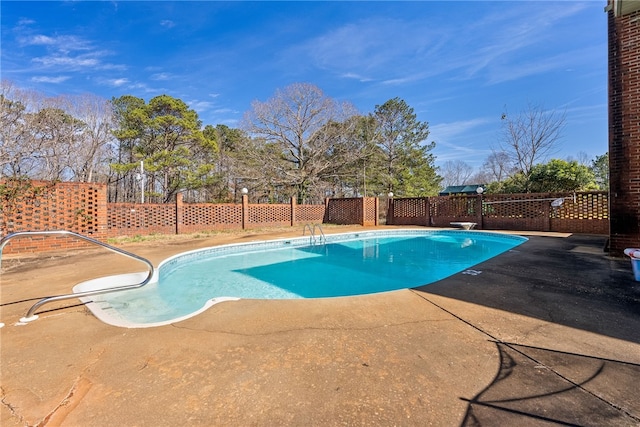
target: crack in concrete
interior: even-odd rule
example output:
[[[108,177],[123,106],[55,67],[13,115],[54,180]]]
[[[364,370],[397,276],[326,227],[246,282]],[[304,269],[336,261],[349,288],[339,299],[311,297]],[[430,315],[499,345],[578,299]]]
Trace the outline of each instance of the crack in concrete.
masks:
[[[67,394],[58,405],[41,420],[35,424],[35,427],[44,427],[50,423],[53,425],[60,425],[71,411],[73,411],[88,392],[93,384],[87,379],[80,375],[76,380]]]
[[[24,423],[24,418],[19,414],[16,407],[15,407],[10,403],[6,401],[6,394],[4,388],[0,386],[0,392],[1,396],[0,401],[4,407],[5,406],[8,409],[12,416],[16,417],[20,423]]]
[[[34,424],[34,427],[44,427],[48,425],[61,425],[64,420],[80,403],[89,391],[93,384],[90,380],[85,377],[85,373],[93,366],[99,362],[106,349],[102,348],[86,366],[82,370],[63,399],[43,418]]]

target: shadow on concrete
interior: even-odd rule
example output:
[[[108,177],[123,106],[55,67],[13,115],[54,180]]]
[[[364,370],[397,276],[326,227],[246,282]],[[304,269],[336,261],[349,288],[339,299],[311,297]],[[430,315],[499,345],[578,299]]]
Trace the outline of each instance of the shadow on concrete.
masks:
[[[640,378],[640,365],[535,347],[496,342],[500,357],[500,367],[494,381],[472,399],[462,399],[469,403],[461,426],[503,425],[539,425],[604,426],[604,425],[635,426],[640,424],[640,404],[637,396],[629,394],[629,390],[637,390],[637,386],[631,383]]]
[[[474,266],[475,275],[460,273],[432,284],[416,288],[418,291],[447,297],[527,316],[640,344],[640,282],[635,282],[629,259],[610,258],[604,251],[605,237],[588,235],[572,235],[566,238],[539,236],[530,236],[529,241],[499,256]]]

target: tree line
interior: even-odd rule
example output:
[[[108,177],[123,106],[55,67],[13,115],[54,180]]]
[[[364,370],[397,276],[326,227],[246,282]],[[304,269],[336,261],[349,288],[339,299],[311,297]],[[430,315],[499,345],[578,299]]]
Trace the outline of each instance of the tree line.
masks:
[[[253,202],[285,202],[294,197],[300,203],[319,203],[326,197],[378,196],[390,193],[403,197],[436,195],[451,179],[462,185],[471,179],[486,185],[490,191],[538,191],[550,185],[564,185],[563,190],[579,190],[597,186],[595,168],[556,159],[546,164],[536,163],[552,149],[560,134],[565,118],[530,107],[538,139],[531,139],[524,121],[527,115],[503,116],[504,139],[487,160],[481,173],[464,175],[464,164],[447,162],[441,169],[435,166],[434,142],[429,140],[429,123],[419,121],[413,109],[402,99],[394,98],[376,106],[371,113],[361,114],[351,104],[337,101],[312,84],[296,83],[279,90],[267,101],[254,101],[238,128],[202,123],[197,113],[181,100],[167,95],[156,96],[148,101],[129,95],[108,100],[92,95],[47,97],[37,92],[18,88],[3,79],[0,96],[0,172],[3,179],[98,182],[107,184],[109,202],[171,202],[180,191],[188,202],[237,202],[243,189],[247,189]],[[565,180],[555,179],[560,173]]]

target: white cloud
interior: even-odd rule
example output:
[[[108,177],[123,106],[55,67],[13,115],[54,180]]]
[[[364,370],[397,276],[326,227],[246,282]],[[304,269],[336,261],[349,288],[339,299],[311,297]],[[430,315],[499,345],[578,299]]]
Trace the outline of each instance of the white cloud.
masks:
[[[367,77],[365,77],[357,73],[348,72],[341,75],[344,78],[357,80],[361,82],[369,82],[374,80],[374,79]]]
[[[357,79],[361,81],[380,81],[387,85],[406,85],[423,81],[435,76],[444,76],[448,79],[461,80],[479,78],[491,84],[567,68],[575,64],[576,56],[566,52],[563,56],[544,46],[552,41],[557,29],[566,18],[584,10],[585,5],[570,3],[558,10],[551,8],[542,8],[524,3],[513,8],[494,8],[485,14],[466,21],[455,21],[455,26],[435,17],[429,18],[418,16],[402,19],[383,17],[361,20],[332,28],[283,52],[282,63],[290,64],[302,57],[308,57],[308,62],[323,70],[329,70],[344,78]],[[364,75],[368,76],[366,80],[360,79]]]
[[[88,50],[92,49],[92,43],[80,37],[69,35],[57,36],[53,37],[42,34],[38,34],[25,37],[19,37],[18,41],[21,46],[45,46],[65,52],[69,52],[79,50]]]
[[[201,101],[195,100],[197,101],[190,101],[188,104],[191,108],[197,111],[204,111],[208,110],[214,105],[212,102],[206,101]]]
[[[176,25],[173,21],[169,20],[162,20],[160,23],[161,26],[168,28],[172,28]]]
[[[44,35],[36,35],[29,38],[23,39],[21,40],[23,45],[55,45],[56,41],[52,38]]]
[[[481,129],[493,121],[488,118],[474,118],[476,119],[465,120],[439,124],[430,126],[430,131],[429,140],[434,140],[436,144],[435,152],[437,156],[438,163],[445,162],[449,160],[461,160],[475,167],[479,166],[485,159],[491,151],[490,147],[479,148],[478,142],[487,134],[486,129]]]
[[[129,80],[126,78],[120,78],[116,79],[110,79],[102,80],[103,83],[110,86],[116,87],[120,87],[129,83]]]
[[[425,70],[431,70],[433,66],[427,66],[432,60],[432,56],[449,36],[435,27],[425,28],[424,19],[403,20],[385,17],[375,17],[370,19],[364,19],[332,28],[310,39],[306,40],[283,51],[281,61],[284,65],[299,62],[301,57],[309,59],[304,61],[324,70],[328,70],[344,78],[356,79],[364,82],[375,81],[385,81],[396,84],[414,80],[417,76],[421,77]]]
[[[20,26],[24,26],[34,24],[36,21],[26,18],[22,18],[18,21],[17,25]]]
[[[455,136],[469,132],[475,128],[486,125],[492,121],[487,118],[477,118],[475,119],[465,120],[439,124],[430,126],[430,136],[437,135],[439,139],[445,141],[455,137]]]
[[[66,56],[47,56],[43,57],[33,58],[32,61],[36,62],[48,67],[53,66],[62,66],[75,68],[90,67],[94,67],[98,65],[99,61],[95,58],[79,57],[74,58]]]
[[[69,79],[71,77],[69,76],[59,76],[55,77],[45,76],[33,76],[30,80],[36,83],[61,83]]]
[[[215,110],[214,109],[213,113],[220,114],[225,114],[230,113],[237,114],[238,112],[238,111],[233,109],[227,108],[220,108]]]
[[[156,73],[150,76],[150,79],[158,81],[167,80],[171,79],[171,74],[162,72],[164,73]]]

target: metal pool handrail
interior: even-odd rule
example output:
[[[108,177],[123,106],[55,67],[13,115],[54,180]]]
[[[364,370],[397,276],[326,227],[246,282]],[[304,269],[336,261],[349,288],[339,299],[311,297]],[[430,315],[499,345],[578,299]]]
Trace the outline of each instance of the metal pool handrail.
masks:
[[[45,304],[57,301],[121,291],[139,288],[147,284],[152,278],[154,274],[154,266],[149,260],[134,254],[72,231],[62,230],[51,230],[47,231],[21,231],[12,233],[0,239],[0,261],[1,263],[2,252],[6,244],[12,239],[16,237],[28,235],[49,235],[60,234],[69,235],[95,244],[117,253],[146,264],[149,271],[147,277],[141,282],[136,284],[113,287],[81,292],[44,297],[33,305],[28,311],[25,317],[20,319],[21,322],[29,322],[37,319],[39,317],[34,314],[36,310]]]
[[[321,240],[326,243],[326,237],[320,224],[314,224],[313,229],[314,237],[316,228],[320,231]]]
[[[319,235],[320,240],[325,242],[326,244],[326,238],[323,231],[321,226],[318,224],[314,224],[313,227],[309,224],[305,224],[303,230],[303,237],[305,234],[307,229],[309,230],[310,234],[310,243],[311,245],[315,245],[317,241],[315,233],[316,229],[317,228],[318,228],[320,232],[320,237]]]

